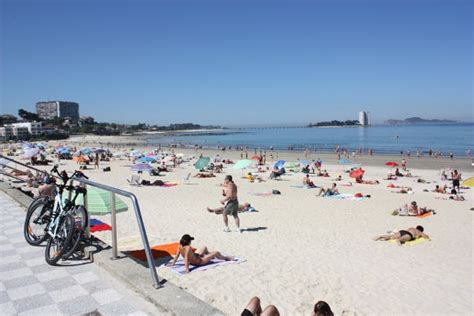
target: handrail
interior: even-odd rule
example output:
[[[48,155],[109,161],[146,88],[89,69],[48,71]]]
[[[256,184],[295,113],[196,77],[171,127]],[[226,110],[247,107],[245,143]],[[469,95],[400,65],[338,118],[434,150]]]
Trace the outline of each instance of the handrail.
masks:
[[[74,177],[70,180],[81,182],[80,183],[92,186],[106,191],[111,192],[112,218],[112,234],[113,236],[112,241],[113,259],[117,259],[117,244],[116,215],[115,198],[115,194],[117,194],[130,198],[134,207],[135,215],[140,232],[143,244],[147,259],[148,265],[151,271],[152,278],[154,282],[153,286],[157,288],[161,287],[150,247],[142,217],[138,200],[134,194],[130,192],[106,185],[95,182],[82,178]]]
[[[140,232],[148,264],[154,284],[153,285],[156,289],[161,287],[150,247],[142,217],[140,208],[137,197],[133,193],[82,178],[74,177],[71,180],[107,191],[111,193],[111,202],[112,208],[111,212],[112,220],[112,250],[113,252],[112,259],[117,259],[117,240],[116,217],[116,211],[115,194],[117,194],[130,198],[134,207],[135,215]],[[4,158],[10,161],[30,169],[41,172],[45,172],[44,171],[22,163],[8,157],[0,155],[0,158]],[[84,201],[87,210],[87,194]],[[12,177],[12,175],[4,174]]]

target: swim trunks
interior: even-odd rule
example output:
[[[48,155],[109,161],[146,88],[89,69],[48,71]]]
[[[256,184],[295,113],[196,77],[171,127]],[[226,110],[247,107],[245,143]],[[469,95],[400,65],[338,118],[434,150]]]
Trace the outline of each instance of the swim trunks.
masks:
[[[237,216],[239,207],[239,204],[237,199],[231,199],[233,200],[229,200],[225,206],[224,211],[225,214],[228,215]]]
[[[413,235],[409,232],[404,230],[400,230],[399,233],[400,233],[400,237],[403,237],[404,235],[408,235],[410,236],[410,240],[409,241],[413,240],[415,239]]]

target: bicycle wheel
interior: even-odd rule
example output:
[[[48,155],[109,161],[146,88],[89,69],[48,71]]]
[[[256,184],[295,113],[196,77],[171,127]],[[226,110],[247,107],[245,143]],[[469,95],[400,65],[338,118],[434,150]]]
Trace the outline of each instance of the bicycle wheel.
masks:
[[[84,206],[80,205],[74,207],[70,212],[74,218],[74,230],[72,238],[70,245],[64,254],[63,259],[65,260],[73,254],[77,248],[86,231],[88,223],[88,215],[87,211]]]
[[[59,225],[56,236],[49,238],[45,251],[45,258],[47,263],[51,265],[55,265],[61,258],[70,245],[72,238],[74,230],[74,218],[71,214],[67,214],[63,216],[58,225]]]
[[[24,228],[24,236],[27,243],[34,246],[38,246],[47,239],[48,235],[46,232],[47,227],[50,221],[52,212],[53,211],[54,203],[48,198],[38,199],[32,202],[29,208],[25,219]]]

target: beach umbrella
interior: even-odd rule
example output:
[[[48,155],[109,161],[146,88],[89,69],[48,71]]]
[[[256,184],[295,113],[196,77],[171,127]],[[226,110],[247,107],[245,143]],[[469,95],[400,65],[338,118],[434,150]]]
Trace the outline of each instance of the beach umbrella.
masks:
[[[350,175],[351,178],[357,178],[361,176],[365,173],[365,170],[361,169],[363,168],[358,168],[360,169],[357,169],[351,172]]]
[[[42,151],[38,148],[33,148],[26,150],[24,154],[23,153],[23,158],[25,159],[29,159],[39,154]]]
[[[197,170],[201,170],[208,165],[210,161],[210,157],[202,157],[194,165]]]
[[[350,164],[351,162],[351,161],[345,158],[339,159],[339,164],[343,165]]]
[[[111,203],[110,192],[100,189],[93,187],[87,187],[87,210],[90,215],[105,215],[111,213]],[[116,213],[128,211],[128,207],[119,196],[115,195]],[[77,196],[76,203],[78,205],[84,205],[83,196],[82,194]],[[66,195],[63,195],[63,201],[66,197]]]
[[[143,157],[141,158],[140,158],[136,161],[139,163],[145,163],[154,162],[155,160],[154,158],[150,157]]]
[[[299,162],[300,166],[304,167],[305,166],[310,165],[310,162],[307,160],[300,160]]]
[[[244,169],[250,166],[255,163],[255,161],[247,159],[243,159],[236,162],[233,167],[235,169]]]
[[[132,168],[133,171],[151,171],[153,168],[150,164],[146,163],[140,163],[133,165]]]
[[[285,162],[283,166],[285,168],[289,169],[293,169],[297,168],[296,164],[293,162]]]
[[[390,161],[385,163],[386,166],[395,167],[399,166],[397,162]]]
[[[282,168],[284,166],[285,162],[285,160],[278,160],[274,165],[275,168]]]
[[[469,178],[463,181],[462,186],[465,187],[474,187],[474,177],[470,177],[472,178]]]

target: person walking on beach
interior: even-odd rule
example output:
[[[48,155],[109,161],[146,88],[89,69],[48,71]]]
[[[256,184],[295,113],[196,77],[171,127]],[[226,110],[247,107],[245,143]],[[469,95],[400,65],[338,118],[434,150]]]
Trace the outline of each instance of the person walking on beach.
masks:
[[[99,155],[97,151],[95,154],[94,167],[95,169],[99,169]]]
[[[232,175],[226,175],[224,180],[223,189],[223,193],[224,198],[219,202],[224,205],[223,218],[225,226],[224,232],[230,232],[228,224],[228,216],[233,215],[238,232],[241,232],[240,225],[240,220],[238,216],[239,205],[237,195],[237,187],[233,181]]]

